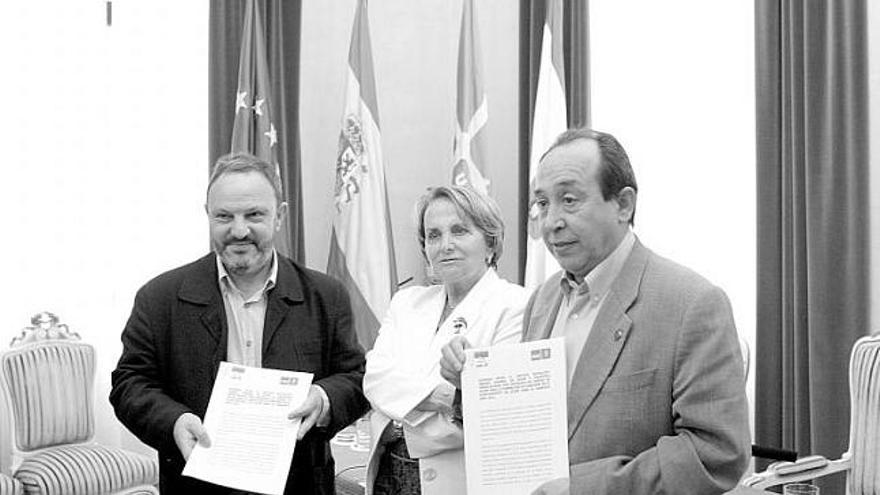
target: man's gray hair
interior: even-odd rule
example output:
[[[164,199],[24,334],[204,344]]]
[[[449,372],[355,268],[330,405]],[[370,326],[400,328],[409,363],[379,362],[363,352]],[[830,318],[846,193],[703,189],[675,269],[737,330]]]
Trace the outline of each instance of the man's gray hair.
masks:
[[[253,155],[246,153],[232,153],[220,156],[211,168],[209,183],[206,191],[210,191],[212,185],[222,176],[231,173],[236,173],[257,172],[263,175],[269,182],[272,185],[278,205],[283,201],[283,197],[281,179],[275,166]]]

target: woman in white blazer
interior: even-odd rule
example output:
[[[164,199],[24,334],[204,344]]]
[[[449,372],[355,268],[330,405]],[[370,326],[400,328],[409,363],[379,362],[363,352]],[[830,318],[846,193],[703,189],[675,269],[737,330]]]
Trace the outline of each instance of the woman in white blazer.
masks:
[[[368,353],[363,389],[372,406],[371,424],[373,435],[367,471],[367,494],[376,495],[455,494],[466,492],[460,404],[453,385],[441,378],[439,364],[442,346],[456,335],[464,336],[472,347],[520,342],[523,310],[529,295],[524,288],[501,279],[494,271],[502,250],[504,227],[498,206],[493,200],[469,188],[454,186],[432,188],[418,203],[418,238],[423,254],[438,285],[407,288],[394,295],[372,350]]]

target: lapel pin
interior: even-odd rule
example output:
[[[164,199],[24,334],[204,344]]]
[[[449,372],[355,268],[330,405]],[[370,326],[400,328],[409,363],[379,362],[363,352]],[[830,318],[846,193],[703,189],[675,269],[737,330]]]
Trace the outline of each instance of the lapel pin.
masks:
[[[460,316],[455,318],[452,322],[453,329],[456,335],[460,334],[467,329],[467,321],[462,317]]]

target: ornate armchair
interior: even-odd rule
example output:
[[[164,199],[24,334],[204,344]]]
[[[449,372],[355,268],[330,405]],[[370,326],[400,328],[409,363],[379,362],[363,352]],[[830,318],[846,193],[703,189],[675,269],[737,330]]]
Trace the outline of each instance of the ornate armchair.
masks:
[[[24,329],[19,337],[13,339],[10,349],[0,354],[0,384],[12,414],[15,450],[22,460],[14,469],[13,476],[23,487],[26,494],[157,494],[158,468],[156,461],[149,457],[93,443],[94,431],[93,387],[95,368],[95,352],[92,346],[82,342],[78,335],[59,323],[55,315],[45,312],[32,317],[32,326]]]
[[[847,473],[847,495],[880,494],[880,333],[869,337],[863,337],[854,344],[850,359],[849,370],[851,409],[849,448],[839,459],[829,460],[821,456],[808,456],[793,462],[776,462],[763,472],[755,474],[743,480],[742,485],[760,489],[819,478],[834,473],[843,471]]]

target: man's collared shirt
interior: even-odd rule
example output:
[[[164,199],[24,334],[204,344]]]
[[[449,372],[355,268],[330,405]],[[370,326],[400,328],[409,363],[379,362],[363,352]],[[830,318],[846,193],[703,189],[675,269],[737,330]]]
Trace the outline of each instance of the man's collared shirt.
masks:
[[[262,353],[263,333],[268,300],[268,292],[276,285],[278,269],[277,251],[273,250],[270,273],[263,288],[245,300],[244,295],[235,285],[218,255],[216,259],[218,271],[218,282],[224,302],[228,331],[227,362],[262,368]],[[330,420],[330,401],[326,392],[320,385],[312,385],[321,396],[321,410],[316,426],[326,426]]]
[[[224,302],[228,330],[227,361],[236,364],[241,364],[254,367],[262,367],[262,353],[263,331],[268,299],[268,293],[276,284],[278,267],[277,260],[277,253],[273,250],[269,276],[262,289],[258,291],[248,298],[236,286],[219,257],[216,258],[218,270],[219,285]]]
[[[572,274],[566,272],[560,283],[562,295],[562,301],[550,337],[565,337],[568,382],[570,386],[578,361],[596,318],[611,286],[619,274],[635,243],[634,233],[630,229],[615,250],[584,277],[584,281],[578,285]]]

